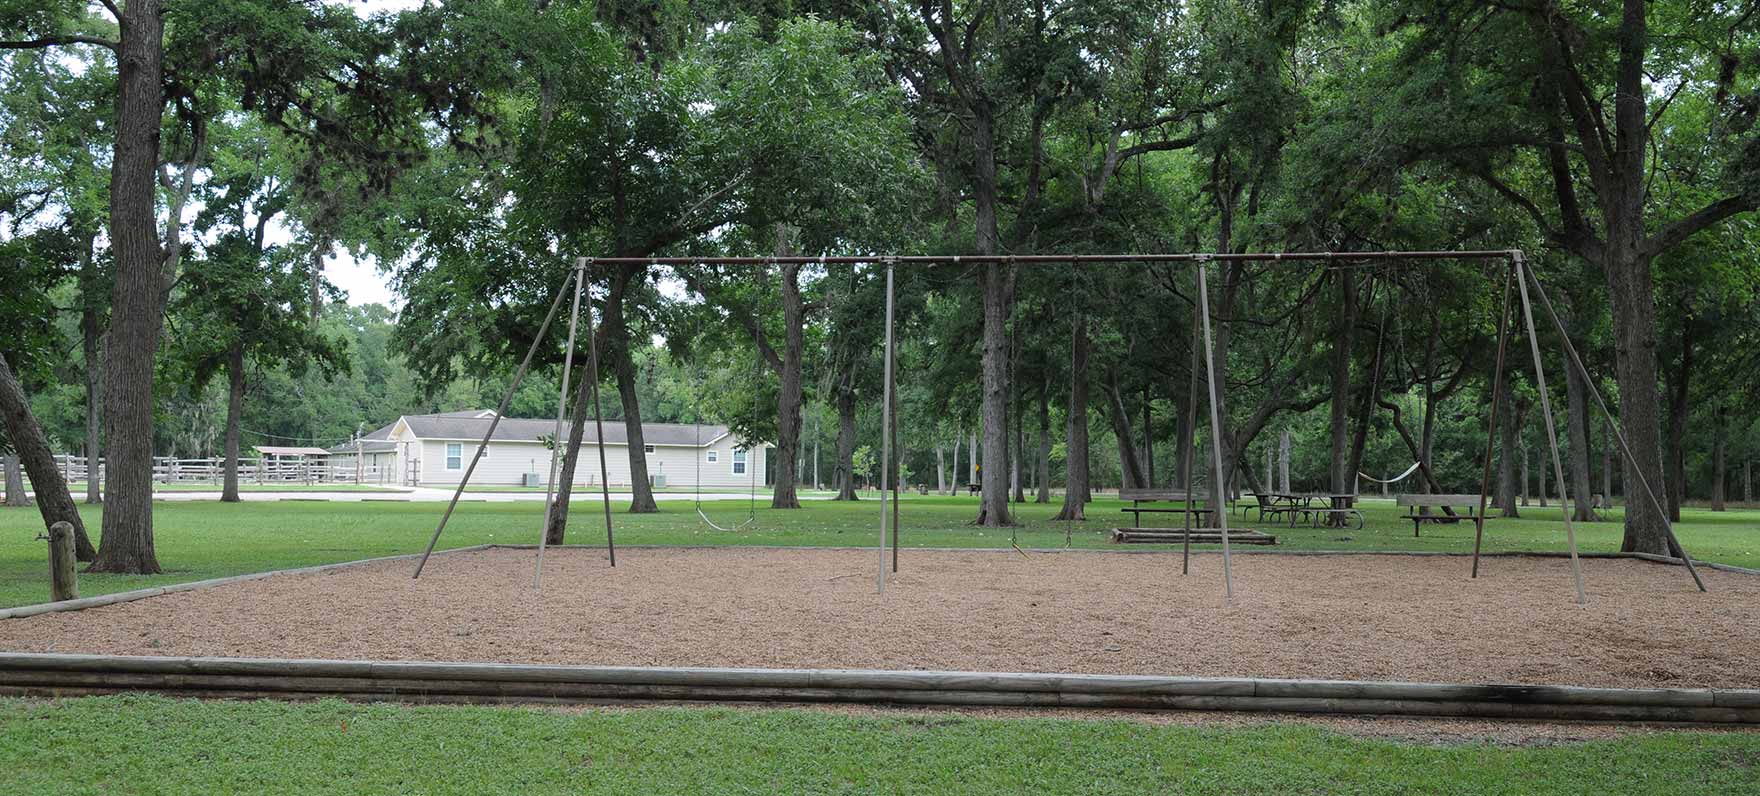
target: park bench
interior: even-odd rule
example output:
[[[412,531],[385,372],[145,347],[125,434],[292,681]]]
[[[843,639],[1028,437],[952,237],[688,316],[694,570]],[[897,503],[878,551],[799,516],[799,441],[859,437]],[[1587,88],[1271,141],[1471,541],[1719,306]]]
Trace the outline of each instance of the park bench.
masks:
[[[1414,536],[1418,537],[1423,522],[1452,524],[1467,520],[1473,522],[1477,531],[1482,531],[1484,518],[1479,512],[1481,497],[1476,494],[1402,494],[1396,496],[1396,505],[1407,508],[1406,518],[1414,522]],[[1448,511],[1463,511],[1459,513],[1424,514],[1426,508],[1439,508]]]
[[[1205,521],[1215,513],[1215,509],[1199,506],[1188,508],[1183,505],[1168,507],[1143,505],[1154,503],[1186,503],[1188,498],[1186,493],[1173,490],[1121,488],[1118,495],[1122,499],[1132,501],[1132,506],[1121,508],[1121,512],[1133,513],[1135,518],[1134,527],[1141,528],[1141,513],[1191,514],[1194,523],[1201,527],[1207,527]],[[1193,502],[1197,502],[1195,495]]]

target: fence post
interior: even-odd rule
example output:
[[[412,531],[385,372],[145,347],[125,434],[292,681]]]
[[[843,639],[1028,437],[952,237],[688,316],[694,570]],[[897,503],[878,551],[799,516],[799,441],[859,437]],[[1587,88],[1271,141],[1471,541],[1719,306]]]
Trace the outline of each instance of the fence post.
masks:
[[[51,575],[51,601],[71,600],[78,597],[75,549],[73,528],[71,524],[65,521],[58,521],[49,528],[49,556]]]

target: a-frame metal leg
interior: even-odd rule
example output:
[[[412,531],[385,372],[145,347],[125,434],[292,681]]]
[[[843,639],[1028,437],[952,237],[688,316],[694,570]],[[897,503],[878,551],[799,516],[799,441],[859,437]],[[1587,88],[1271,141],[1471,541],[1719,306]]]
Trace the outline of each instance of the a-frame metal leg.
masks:
[[[554,488],[565,431],[564,422],[568,400],[570,378],[572,371],[581,295],[584,281],[585,258],[577,258],[573,270],[574,290],[568,336],[565,351],[555,428],[551,446],[552,452],[546,484],[544,520],[541,530],[534,571],[534,590],[541,590],[543,561],[547,545],[548,530],[554,510]]]
[[[1567,365],[1575,367],[1598,407],[1609,422],[1609,428],[1613,431],[1627,466],[1627,472],[1635,475],[1648,499],[1665,522],[1665,530],[1671,550],[1682,560],[1700,592],[1708,591],[1701,576],[1691,558],[1680,544],[1667,518],[1668,514],[1659,497],[1643,472],[1638,466],[1627,441],[1595,382],[1591,377],[1542,285],[1531,268],[1526,271],[1543,308],[1554,322],[1567,357]]]
[[[1213,484],[1214,496],[1213,502],[1220,502],[1226,499],[1225,484],[1228,476],[1223,469],[1221,447],[1222,428],[1217,390],[1215,352],[1211,329],[1206,273],[1208,269],[1208,260],[1201,260],[1197,263],[1198,287],[1203,330],[1208,388],[1213,461],[1219,483]],[[1225,592],[1228,597],[1233,597],[1231,560],[1227,508],[1223,505],[1215,505],[1212,514],[1217,518],[1222,540]]]
[[[1472,562],[1471,577],[1475,579],[1478,575],[1484,530],[1484,519],[1486,515],[1491,478],[1491,471],[1498,435],[1500,400],[1503,389],[1505,355],[1508,344],[1511,307],[1511,282],[1513,278],[1514,268],[1513,262],[1506,271],[1502,295],[1502,310],[1497,332],[1498,339],[1493,376],[1486,449],[1482,474],[1479,508],[1479,520],[1476,524]]]
[[[1572,507],[1569,500],[1566,476],[1563,469],[1541,354],[1526,283],[1524,258],[1519,253],[1512,258],[1520,294],[1525,325],[1535,367],[1536,383],[1556,479],[1566,534],[1573,580],[1578,604],[1586,603],[1572,517]]]

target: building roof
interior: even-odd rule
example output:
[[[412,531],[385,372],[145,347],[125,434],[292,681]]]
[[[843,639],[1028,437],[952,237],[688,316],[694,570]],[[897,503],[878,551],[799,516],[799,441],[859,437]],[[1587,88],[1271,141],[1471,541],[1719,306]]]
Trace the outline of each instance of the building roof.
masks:
[[[417,438],[437,440],[481,440],[494,416],[493,410],[472,410],[460,412],[403,416],[400,420],[408,423],[411,431]],[[728,426],[718,425],[643,423],[642,428],[643,443],[647,445],[705,447],[729,433]],[[554,419],[533,419],[506,417],[497,424],[492,441],[515,442],[538,442],[554,435],[556,426]],[[610,445],[628,445],[626,425],[619,419],[604,422],[605,442]],[[390,450],[395,445],[387,440],[398,423],[394,422],[363,436],[369,444],[376,441],[387,446],[379,450]],[[583,438],[586,443],[597,443],[596,427],[589,423],[585,428]],[[353,452],[354,442],[345,442],[331,450],[340,453]]]
[[[311,447],[267,446],[254,446],[254,449],[262,454],[277,456],[329,456],[331,452],[323,448]]]

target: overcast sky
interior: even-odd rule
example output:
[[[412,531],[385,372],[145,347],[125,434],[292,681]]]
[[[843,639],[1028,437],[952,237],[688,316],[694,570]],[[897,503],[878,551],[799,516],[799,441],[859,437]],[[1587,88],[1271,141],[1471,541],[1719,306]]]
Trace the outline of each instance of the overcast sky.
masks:
[[[338,256],[327,259],[325,273],[328,279],[348,293],[348,303],[356,305],[379,303],[399,308],[401,302],[392,291],[387,275],[381,273],[372,259],[357,260],[345,251]],[[421,6],[421,0],[359,0],[350,4],[362,15],[384,11],[394,11]]]

